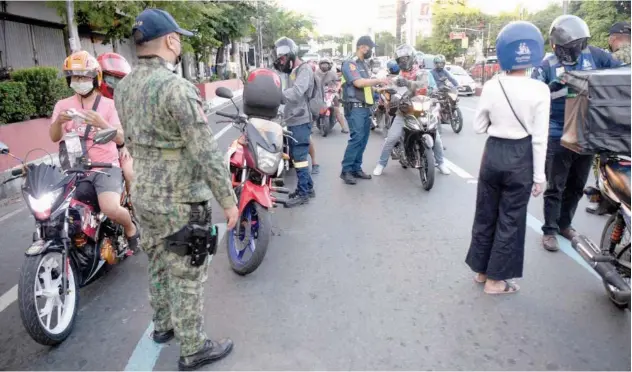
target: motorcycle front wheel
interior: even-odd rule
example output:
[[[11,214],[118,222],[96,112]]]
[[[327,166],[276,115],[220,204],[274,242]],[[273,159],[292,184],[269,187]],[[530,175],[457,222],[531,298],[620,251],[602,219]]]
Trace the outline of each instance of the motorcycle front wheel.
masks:
[[[630,227],[625,225],[623,235],[620,242],[615,249],[614,255],[617,260],[622,260],[629,265],[631,256],[630,247]],[[611,236],[616,224],[618,213],[615,213],[610,216],[605,225],[602,234],[600,248],[604,251],[608,251],[611,241]],[[618,308],[623,310],[630,307],[630,301],[625,301],[623,302],[616,299],[615,294],[616,289],[610,285],[604,280],[603,283],[606,291],[612,303]],[[630,285],[631,283],[630,276],[623,275],[623,279]]]
[[[67,277],[66,282],[67,289],[66,294],[63,293],[62,262],[62,254],[58,252],[48,252],[38,256],[27,256],[22,266],[18,286],[18,302],[22,323],[31,337],[40,344],[50,346],[57,345],[63,342],[71,333],[75,323],[79,305],[79,296],[75,265],[67,259]]]
[[[452,113],[451,126],[454,132],[458,134],[462,129],[463,127],[463,120],[462,113],[461,109],[457,107]]]
[[[430,149],[426,147],[421,144],[418,144],[418,155],[421,160],[421,165],[419,169],[420,177],[423,189],[428,191],[433,188],[435,177],[435,161],[434,152]]]
[[[233,271],[238,274],[244,276],[254,272],[261,264],[265,256],[272,233],[272,228],[270,211],[253,200],[244,209],[239,220],[240,226],[239,230],[235,227],[227,232],[227,251],[230,264]]]

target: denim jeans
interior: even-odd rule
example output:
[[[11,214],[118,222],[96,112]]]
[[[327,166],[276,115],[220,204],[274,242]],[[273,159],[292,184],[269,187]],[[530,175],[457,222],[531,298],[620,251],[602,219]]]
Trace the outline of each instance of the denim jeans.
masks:
[[[371,123],[371,108],[362,108],[356,107],[345,111],[345,115],[350,131],[350,136],[342,163],[342,172],[357,172],[362,170],[361,166],[364,152],[369,139]]]
[[[297,142],[290,140],[290,151],[294,167],[295,167],[297,175],[297,191],[300,196],[307,196],[308,192],[313,189],[313,182],[309,170],[308,158],[310,139],[313,124],[309,123],[298,125],[287,128],[292,132],[292,136]]]
[[[381,155],[378,163],[384,167],[387,165],[392,149],[400,139],[403,133],[404,119],[402,115],[397,115],[388,131],[388,135],[383,145]],[[436,132],[435,142],[433,150],[435,157],[436,165],[440,165],[444,163],[443,152],[443,146],[441,136],[439,131]]]

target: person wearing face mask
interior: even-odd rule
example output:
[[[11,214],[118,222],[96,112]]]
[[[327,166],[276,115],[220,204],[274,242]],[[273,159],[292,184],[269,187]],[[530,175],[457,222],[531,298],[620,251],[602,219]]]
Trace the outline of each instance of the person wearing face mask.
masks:
[[[132,31],[138,58],[138,65],[117,84],[115,102],[126,132],[126,145],[134,159],[135,180],[132,187],[136,212],[143,226],[142,248],[149,258],[150,303],[153,309],[154,343],[166,343],[175,336],[180,343],[180,356],[178,366],[180,370],[193,370],[227,356],[234,346],[230,339],[210,340],[204,330],[204,283],[208,278],[209,255],[213,254],[213,245],[209,242],[201,244],[200,239],[192,235],[192,231],[211,237],[216,236],[210,224],[210,200],[214,195],[228,221],[227,229],[234,228],[238,218],[236,199],[223,157],[209,125],[199,92],[193,84],[173,72],[182,57],[182,36],[193,36],[191,32],[181,29],[169,13],[159,9],[146,9],[136,18]]]
[[[340,177],[346,184],[353,185],[357,183],[356,179],[372,179],[371,175],[365,173],[361,168],[363,156],[370,134],[372,112],[371,109],[374,103],[373,87],[380,84],[389,85],[389,79],[372,79],[367,61],[371,58],[375,44],[370,36],[361,36],[356,43],[356,57],[343,63],[342,72],[344,78],[343,95],[345,117],[351,133],[342,163],[342,171]]]
[[[140,231],[127,210],[120,205],[123,177],[120,165],[117,145],[123,145],[124,139],[123,130],[113,101],[100,95],[99,88],[102,83],[102,71],[97,60],[86,51],[79,51],[66,58],[63,67],[63,73],[75,95],[57,102],[53,110],[52,121],[49,131],[49,136],[53,142],[62,141],[65,135],[74,132],[81,138],[85,139],[82,143],[82,148],[87,149],[88,157],[92,162],[111,163],[113,168],[97,169],[100,173],[92,172],[87,175],[85,180],[90,182],[94,187],[101,211],[109,218],[123,227],[129,242],[129,247],[133,252],[137,249],[140,236]],[[118,133],[113,142],[93,145],[94,134],[100,129],[113,129],[117,129]],[[85,117],[78,120],[72,114],[73,109]]]
[[[631,58],[631,27],[629,22],[619,22],[612,26],[609,32],[609,37],[608,41],[610,50],[614,58],[625,64],[630,64]]]
[[[316,72],[316,77],[321,80],[321,84],[325,89],[330,88],[338,90],[338,86],[340,79],[337,75],[332,69],[334,63],[328,58],[323,58],[319,63],[319,68]],[[339,98],[337,95],[334,99],[334,113],[338,122],[339,122],[342,129],[342,133],[350,133],[346,128],[344,117],[340,110],[340,105]]]
[[[580,155],[562,146],[561,141],[563,130],[566,98],[568,90],[560,79],[565,72],[577,70],[590,70],[615,67],[622,64],[605,51],[587,44],[591,34],[585,21],[575,15],[561,15],[554,20],[549,31],[549,39],[554,52],[551,56],[544,58],[540,66],[533,70],[532,77],[548,85],[551,93],[550,121],[545,170],[548,182],[544,197],[544,219],[542,244],[545,249],[552,252],[560,250],[556,235],[559,234],[571,241],[577,234],[571,223],[588,178],[593,158],[591,155]],[[520,50],[522,54],[527,50]]]

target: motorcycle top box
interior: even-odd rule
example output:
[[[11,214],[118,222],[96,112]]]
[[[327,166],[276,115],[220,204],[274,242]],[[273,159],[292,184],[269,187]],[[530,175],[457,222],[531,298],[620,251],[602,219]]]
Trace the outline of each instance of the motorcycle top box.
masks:
[[[620,154],[630,154],[631,150],[630,136],[631,126],[631,70],[629,65],[613,69],[578,71],[573,71],[565,73],[562,80],[566,82],[568,93],[566,101],[564,131],[561,142],[564,147],[581,154],[591,154],[605,152]]]
[[[275,71],[268,69],[258,69],[250,73],[247,82],[244,87],[243,94],[243,110],[244,114],[250,117],[257,117],[269,119],[277,117],[278,109],[284,100],[281,85],[281,81],[279,76]]]

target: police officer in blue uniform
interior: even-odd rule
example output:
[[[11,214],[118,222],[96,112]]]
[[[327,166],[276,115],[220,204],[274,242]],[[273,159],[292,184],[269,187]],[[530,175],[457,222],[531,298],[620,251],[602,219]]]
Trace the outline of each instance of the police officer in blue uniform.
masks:
[[[389,85],[389,79],[370,79],[371,74],[368,63],[375,45],[370,36],[361,36],[356,43],[356,57],[343,63],[342,72],[345,82],[343,88],[344,113],[350,130],[350,136],[342,163],[342,172],[340,176],[346,184],[355,185],[357,179],[372,179],[371,175],[365,173],[361,168],[363,156],[369,138],[371,125],[371,108],[374,103],[374,97],[372,87],[380,84]]]
[[[599,48],[587,45],[590,34],[587,24],[579,17],[572,15],[562,15],[554,20],[549,31],[550,39],[554,54],[544,59],[541,65],[533,71],[532,77],[548,84],[551,92],[551,107],[546,166],[547,188],[544,194],[544,206],[543,247],[550,251],[559,251],[559,246],[556,237],[558,233],[570,240],[577,234],[571,223],[589,175],[593,157],[589,155],[580,155],[561,146],[560,140],[563,132],[566,97],[568,90],[559,79],[565,71],[588,70],[615,67],[621,65],[610,54]]]

